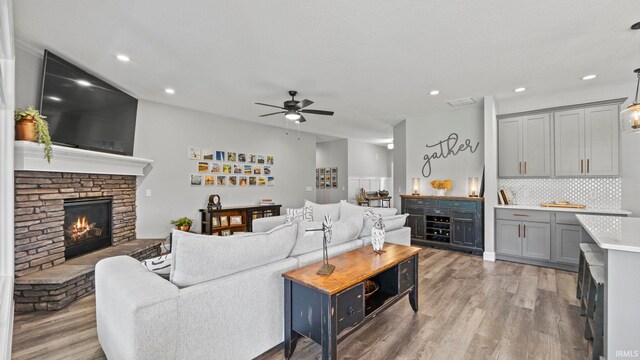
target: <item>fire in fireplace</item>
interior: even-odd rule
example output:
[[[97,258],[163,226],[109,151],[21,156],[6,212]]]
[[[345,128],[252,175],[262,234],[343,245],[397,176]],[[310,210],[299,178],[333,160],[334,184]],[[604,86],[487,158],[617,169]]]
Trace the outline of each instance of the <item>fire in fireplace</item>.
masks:
[[[112,239],[112,198],[93,199],[80,199],[66,200],[64,205],[65,215],[64,225],[65,257],[68,259],[77,256],[111,245]]]

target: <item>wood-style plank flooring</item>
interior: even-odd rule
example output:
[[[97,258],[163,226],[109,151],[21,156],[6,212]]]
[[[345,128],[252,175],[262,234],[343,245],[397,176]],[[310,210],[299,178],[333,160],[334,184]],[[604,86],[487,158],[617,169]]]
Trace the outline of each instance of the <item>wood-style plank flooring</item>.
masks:
[[[584,318],[579,316],[579,303],[575,297],[575,273],[501,261],[493,263],[482,261],[481,257],[454,252],[426,248],[420,254],[420,311],[414,314],[407,300],[402,300],[341,343],[338,348],[339,359],[564,359],[585,359],[589,357],[590,345],[583,337]],[[105,359],[97,339],[95,324],[95,299],[92,294],[58,312],[16,314],[14,328],[13,359]],[[293,359],[321,359],[321,347],[305,339],[299,341]],[[282,349],[274,349],[259,357],[264,360],[283,359]]]

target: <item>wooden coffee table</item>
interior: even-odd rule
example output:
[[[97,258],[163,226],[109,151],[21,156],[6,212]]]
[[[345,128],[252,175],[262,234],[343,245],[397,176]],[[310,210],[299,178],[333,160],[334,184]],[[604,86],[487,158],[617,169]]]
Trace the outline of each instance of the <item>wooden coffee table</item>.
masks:
[[[316,263],[284,273],[285,284],[285,359],[292,357],[298,337],[305,336],[322,345],[324,359],[337,359],[337,344],[370,320],[408,294],[413,311],[418,311],[418,254],[421,248],[391,244],[384,246],[385,252],[379,255],[373,252],[372,246],[368,246],[330,258],[329,262],[336,267],[332,275],[317,275],[316,271],[322,266],[321,262]],[[379,285],[379,289],[365,300],[364,280],[372,280]]]

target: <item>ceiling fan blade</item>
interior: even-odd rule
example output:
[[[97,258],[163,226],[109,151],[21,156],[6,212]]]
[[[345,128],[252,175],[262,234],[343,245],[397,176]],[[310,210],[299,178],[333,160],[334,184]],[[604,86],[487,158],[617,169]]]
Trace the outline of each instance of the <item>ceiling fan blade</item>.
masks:
[[[309,99],[305,99],[301,101],[296,105],[297,110],[298,109],[302,109],[314,103],[312,102],[314,101],[307,100]]]
[[[308,109],[304,110],[300,110],[300,112],[305,113],[321,115],[326,115],[331,116],[335,113],[333,111],[317,110]]]
[[[287,110],[286,109],[280,106],[278,106],[262,103],[256,103],[254,104],[265,106],[272,107],[276,108],[281,109]]]
[[[306,120],[301,114],[300,117],[297,121],[298,123],[302,123],[306,122]]]
[[[278,114],[282,114],[286,112],[284,111],[279,111],[281,112],[276,112],[267,114],[259,115],[259,117],[264,117]]]

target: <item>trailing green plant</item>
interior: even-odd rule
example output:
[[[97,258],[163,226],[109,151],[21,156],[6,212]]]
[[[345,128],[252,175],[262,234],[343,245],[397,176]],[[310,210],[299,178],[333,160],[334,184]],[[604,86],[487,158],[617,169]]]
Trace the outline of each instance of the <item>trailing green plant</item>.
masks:
[[[179,227],[184,226],[191,226],[193,222],[192,220],[186,217],[182,217],[182,218],[176,220],[172,220],[171,223],[171,224]]]
[[[16,122],[21,120],[25,117],[32,117],[35,122],[36,138],[36,142],[45,146],[44,152],[45,154],[45,159],[50,163],[52,156],[52,145],[48,127],[48,124],[46,120],[46,116],[40,114],[39,110],[35,109],[33,106],[29,106],[26,110],[19,108],[15,109],[14,116]]]

